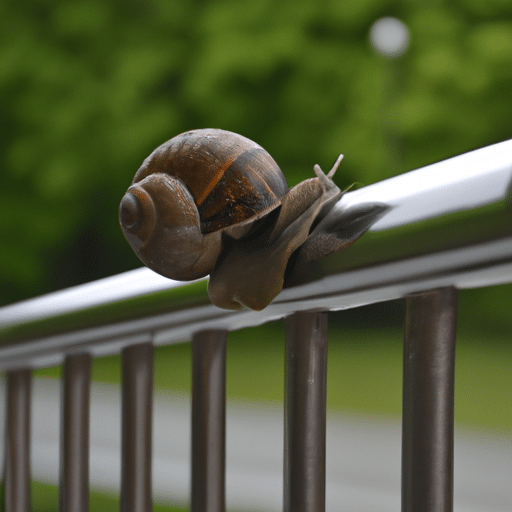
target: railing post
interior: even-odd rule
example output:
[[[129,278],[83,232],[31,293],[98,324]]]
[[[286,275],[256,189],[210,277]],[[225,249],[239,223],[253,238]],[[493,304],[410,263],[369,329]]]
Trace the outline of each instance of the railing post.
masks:
[[[152,508],[152,481],[151,477],[152,451],[152,413],[153,391],[153,346],[150,342],[126,347],[122,353],[122,448],[121,465],[121,512],[150,512]]]
[[[221,330],[207,330],[195,333],[192,340],[192,473],[191,512],[223,512],[225,508],[225,391],[227,331]]]
[[[30,512],[30,451],[31,389],[31,375],[30,370],[19,370],[7,373],[7,413],[5,459],[5,510],[11,512]]]
[[[453,457],[455,340],[457,303],[457,292],[455,288],[449,287],[408,296],[407,301],[406,326],[404,348],[403,401],[402,445],[402,512],[451,512],[453,508]]]
[[[62,383],[62,395],[61,440],[59,503],[59,510],[63,512],[88,512],[89,478],[89,416],[91,365],[91,356],[87,354],[71,355],[65,359]]]
[[[327,363],[327,313],[311,312],[297,312],[286,319],[285,417],[284,442],[284,512],[323,512],[325,508],[325,462],[326,440],[326,385]]]

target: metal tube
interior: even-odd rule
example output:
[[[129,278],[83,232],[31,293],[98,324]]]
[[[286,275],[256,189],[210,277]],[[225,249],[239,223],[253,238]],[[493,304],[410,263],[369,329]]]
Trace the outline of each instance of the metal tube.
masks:
[[[7,373],[7,416],[5,462],[5,510],[11,512],[29,512],[30,508],[30,426],[31,416],[30,412],[31,398],[31,374],[29,369]]]
[[[284,512],[321,512],[325,510],[325,462],[326,440],[326,386],[327,364],[327,313],[311,312],[297,312],[286,319],[285,421],[284,438]]]
[[[63,512],[88,512],[89,480],[89,414],[90,396],[91,358],[89,354],[70,355],[65,359],[62,383],[61,450],[59,500],[59,510]]]
[[[403,398],[402,451],[402,512],[451,512],[453,508],[453,459],[455,341],[457,302],[457,292],[455,288],[449,287],[408,296],[404,348]]]
[[[227,330],[209,330],[195,333],[192,339],[192,353],[193,357],[192,378],[192,473],[191,512],[223,512],[225,508],[225,398],[226,356]]]
[[[152,432],[153,368],[153,346],[150,342],[126,347],[122,353],[122,424],[121,487],[121,504],[120,508],[122,512],[147,512],[152,510],[152,482],[151,478]]]

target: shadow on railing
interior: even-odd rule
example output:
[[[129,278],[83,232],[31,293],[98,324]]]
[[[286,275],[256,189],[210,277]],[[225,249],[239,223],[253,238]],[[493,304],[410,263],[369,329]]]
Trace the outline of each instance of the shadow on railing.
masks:
[[[192,340],[193,351],[191,511],[222,511],[225,506],[225,362],[227,332],[283,318],[286,324],[286,349],[284,485],[284,511],[319,511],[325,510],[325,396],[327,353],[327,312],[407,297],[404,355],[402,449],[402,509],[409,512],[451,510],[453,501],[453,424],[455,327],[458,289],[512,282],[512,217],[510,209],[510,188],[512,177],[512,141],[507,141],[411,172],[346,194],[337,207],[346,209],[377,202],[389,205],[389,210],[354,246],[315,262],[295,268],[280,295],[264,311],[225,311],[210,305],[206,291],[206,279],[187,284],[170,281],[145,268],[0,308],[0,370],[7,373],[7,417],[5,463],[5,510],[29,511],[31,369],[64,363],[62,407],[60,502],[61,510],[88,510],[89,398],[91,358],[122,352],[122,446],[121,509],[128,511],[151,510],[151,462],[153,346]]]

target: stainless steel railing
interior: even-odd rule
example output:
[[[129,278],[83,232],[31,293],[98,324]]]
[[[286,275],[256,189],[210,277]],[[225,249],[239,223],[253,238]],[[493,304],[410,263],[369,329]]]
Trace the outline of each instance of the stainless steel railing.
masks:
[[[64,362],[60,500],[62,510],[87,510],[88,464],[88,417],[91,357],[122,352],[123,365],[122,462],[121,507],[128,511],[151,509],[151,402],[153,346],[193,340],[192,511],[224,510],[225,362],[227,332],[285,317],[287,330],[285,414],[284,511],[322,511],[325,506],[325,385],[327,353],[327,311],[407,297],[404,355],[402,482],[402,506],[404,511],[451,510],[453,499],[453,386],[456,306],[456,289],[512,282],[512,215],[509,204],[512,175],[512,141],[506,141],[345,194],[338,208],[364,208],[365,203],[385,203],[391,208],[354,246],[316,262],[294,269],[284,290],[264,312],[219,310],[208,302],[205,279],[188,284],[176,283],[141,269],[20,303],[0,308],[0,370],[7,373],[7,424],[5,476],[5,503],[7,511],[28,511],[30,396],[30,369]]]

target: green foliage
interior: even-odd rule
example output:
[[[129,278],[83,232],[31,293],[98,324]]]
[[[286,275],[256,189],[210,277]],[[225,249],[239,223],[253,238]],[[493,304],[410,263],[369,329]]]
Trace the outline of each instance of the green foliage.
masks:
[[[2,171],[0,194],[0,304],[127,270],[140,264],[123,238],[117,222],[117,205],[139,164],[159,143],[188,128],[219,127],[242,133],[263,145],[282,167],[291,185],[311,175],[315,162],[328,169],[341,151],[347,155],[336,178],[341,187],[354,182],[366,184],[475,148],[511,137],[512,97],[512,9],[506,0],[411,3],[383,0],[331,2],[253,0],[250,4],[229,0],[211,2],[82,0],[73,1],[5,0],[0,7],[0,163]],[[404,55],[394,60],[375,53],[368,40],[369,28],[377,18],[389,15],[400,17],[411,30],[411,45]]]
[[[31,510],[34,512],[56,512],[59,510],[58,503],[58,488],[54,486],[39,482],[33,481],[31,485]],[[119,497],[114,495],[95,491],[89,492],[89,509],[92,512],[114,512],[119,510],[120,502]],[[169,505],[153,504],[153,512],[185,512],[189,509],[174,507]]]

